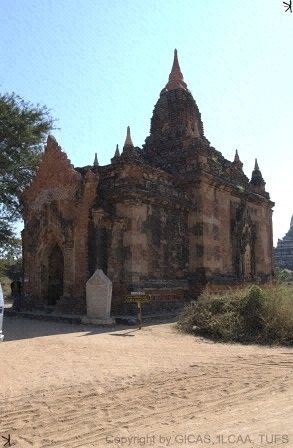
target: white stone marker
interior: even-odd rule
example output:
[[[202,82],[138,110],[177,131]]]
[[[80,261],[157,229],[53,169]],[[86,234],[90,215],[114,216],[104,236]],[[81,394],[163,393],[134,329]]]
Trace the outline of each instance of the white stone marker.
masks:
[[[112,294],[112,283],[110,279],[105,275],[101,269],[97,269],[92,276],[86,283],[86,296],[87,312],[87,316],[82,319],[82,323],[88,324],[101,325],[110,325],[115,322],[110,317]]]

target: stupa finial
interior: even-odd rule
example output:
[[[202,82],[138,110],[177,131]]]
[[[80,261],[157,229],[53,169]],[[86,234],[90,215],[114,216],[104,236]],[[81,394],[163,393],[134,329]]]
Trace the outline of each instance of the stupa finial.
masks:
[[[174,51],[174,56],[172,68],[169,76],[169,80],[164,89],[168,91],[180,88],[185,90],[189,90],[187,88],[187,84],[184,82],[183,75],[181,71],[178,59],[178,55],[177,50],[176,48]]]

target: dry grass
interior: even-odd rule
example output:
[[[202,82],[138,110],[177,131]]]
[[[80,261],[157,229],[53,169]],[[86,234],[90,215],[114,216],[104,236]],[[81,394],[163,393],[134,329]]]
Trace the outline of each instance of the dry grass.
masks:
[[[203,335],[218,340],[251,343],[293,345],[293,286],[286,284],[275,284],[261,287],[255,285],[235,291],[230,291],[218,295],[206,293],[202,294],[197,301],[193,302],[184,309],[179,318],[178,328],[185,332]]]

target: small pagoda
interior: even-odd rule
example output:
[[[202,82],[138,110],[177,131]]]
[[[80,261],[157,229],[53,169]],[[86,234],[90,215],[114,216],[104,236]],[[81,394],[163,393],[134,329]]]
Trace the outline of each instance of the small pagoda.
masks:
[[[277,246],[275,250],[275,263],[277,267],[288,269],[293,271],[293,215],[290,224],[290,229],[283,238],[278,240]]]

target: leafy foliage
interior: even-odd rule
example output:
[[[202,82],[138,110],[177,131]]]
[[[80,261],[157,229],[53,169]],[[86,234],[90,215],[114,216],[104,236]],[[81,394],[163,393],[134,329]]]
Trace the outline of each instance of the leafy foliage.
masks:
[[[285,282],[288,282],[293,281],[293,272],[288,270],[289,269],[285,269],[278,267],[277,267],[275,271],[275,282],[279,284],[281,284]]]
[[[11,292],[10,285],[13,280],[21,279],[22,273],[22,258],[16,258],[6,257],[4,258],[0,258],[0,281],[4,295],[6,298],[10,296]]]
[[[13,261],[18,260],[21,258],[22,252],[22,248],[21,239],[16,237],[9,231],[9,238],[7,238],[7,235],[4,235],[4,242],[3,242],[1,247],[0,248],[0,260],[2,259],[6,259],[13,262]]]
[[[13,93],[0,95],[0,247],[13,245],[14,231],[12,224],[21,218],[20,194],[32,178],[36,171],[39,162],[41,150],[47,134],[53,129],[54,122],[49,113],[47,107],[34,106]]]

